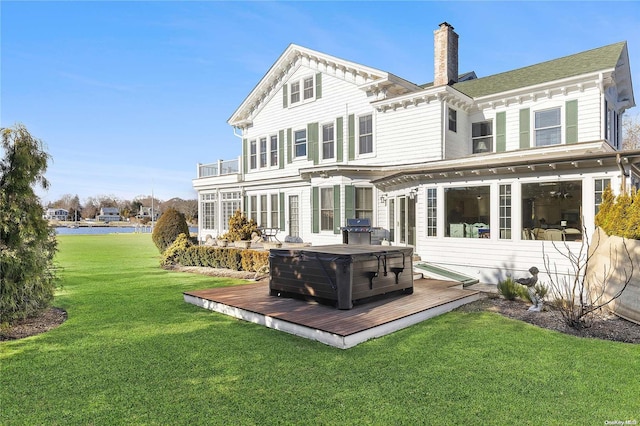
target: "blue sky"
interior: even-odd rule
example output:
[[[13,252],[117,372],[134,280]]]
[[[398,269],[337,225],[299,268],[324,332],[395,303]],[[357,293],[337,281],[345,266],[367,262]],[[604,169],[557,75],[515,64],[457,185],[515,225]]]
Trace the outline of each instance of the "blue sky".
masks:
[[[33,135],[43,140],[53,158],[47,173],[52,188],[39,192],[44,201],[54,201],[64,194],[78,194],[82,200],[89,196],[108,195],[128,199],[153,192],[158,199],[197,197],[190,184],[196,173],[196,165],[239,156],[241,144],[226,121],[291,42],[382,70],[419,84],[433,80],[433,32],[443,20],[452,24],[459,35],[460,72],[473,71],[482,77],[625,40],[628,44],[636,102],[640,102],[640,2],[217,2],[209,1],[187,2],[18,2],[0,1],[1,23],[1,127],[24,123]],[[629,112],[637,116],[638,107]]]

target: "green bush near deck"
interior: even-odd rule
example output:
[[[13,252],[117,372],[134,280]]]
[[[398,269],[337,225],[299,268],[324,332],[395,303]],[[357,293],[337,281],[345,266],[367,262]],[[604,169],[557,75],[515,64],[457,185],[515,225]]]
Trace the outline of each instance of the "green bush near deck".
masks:
[[[95,236],[60,236],[58,258],[63,286],[53,304],[67,310],[69,320],[52,331],[26,339],[0,343],[0,402],[0,425],[112,425],[169,425],[179,424],[208,425],[337,424],[342,425],[443,424],[604,424],[608,421],[640,421],[640,385],[636,377],[640,364],[640,345],[577,338],[542,329],[489,312],[451,312],[345,351],[200,308],[183,302],[183,291],[243,284],[239,281],[163,270],[158,265],[158,253],[147,233]]]
[[[159,251],[162,253],[177,239],[180,234],[191,235],[184,215],[173,208],[168,208],[160,217],[156,223],[152,233],[152,239]]]

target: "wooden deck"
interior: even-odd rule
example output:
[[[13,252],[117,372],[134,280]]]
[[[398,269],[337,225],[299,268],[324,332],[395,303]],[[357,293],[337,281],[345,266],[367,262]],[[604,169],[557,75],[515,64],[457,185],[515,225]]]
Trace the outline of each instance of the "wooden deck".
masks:
[[[341,310],[314,301],[270,296],[267,282],[189,292],[184,293],[185,302],[241,319],[314,340],[343,349],[349,348],[367,340],[385,335],[449,311],[479,298],[479,291],[463,290],[458,282],[425,279],[414,280],[414,293],[410,295],[390,295],[355,305],[353,309]]]

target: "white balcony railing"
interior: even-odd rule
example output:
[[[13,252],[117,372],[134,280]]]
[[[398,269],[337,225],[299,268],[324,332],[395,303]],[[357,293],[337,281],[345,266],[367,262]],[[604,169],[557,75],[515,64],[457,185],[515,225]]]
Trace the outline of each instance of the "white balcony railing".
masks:
[[[240,162],[239,157],[238,159],[228,160],[220,160],[216,163],[204,164],[198,164],[198,178],[212,177],[217,176],[237,174],[240,173]]]

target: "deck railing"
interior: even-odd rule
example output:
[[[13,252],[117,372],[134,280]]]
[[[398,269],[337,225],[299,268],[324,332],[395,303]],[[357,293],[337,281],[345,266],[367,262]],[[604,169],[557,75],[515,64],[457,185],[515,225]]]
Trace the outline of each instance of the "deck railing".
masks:
[[[236,174],[240,173],[240,159],[234,159],[232,160],[220,160],[216,163],[204,164],[198,164],[198,178],[218,176]]]

